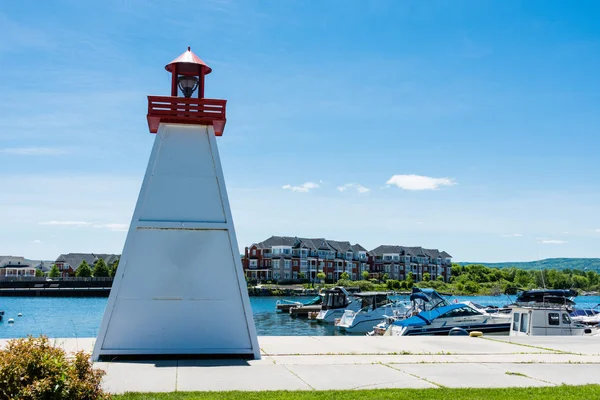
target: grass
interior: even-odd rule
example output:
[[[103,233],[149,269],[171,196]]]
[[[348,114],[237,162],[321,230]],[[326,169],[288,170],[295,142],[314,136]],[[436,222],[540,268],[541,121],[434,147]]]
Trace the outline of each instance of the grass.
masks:
[[[529,377],[526,374],[517,372],[506,371],[505,374],[508,375],[516,376]]]
[[[114,400],[232,400],[236,399],[253,400],[310,400],[365,399],[369,400],[382,399],[407,400],[435,400],[458,399],[481,400],[504,400],[508,398],[518,398],[530,400],[546,400],[554,398],[563,400],[576,399],[600,399],[600,385],[586,385],[584,386],[566,386],[531,388],[472,389],[451,389],[447,388],[431,389],[389,389],[345,391],[273,391],[251,392],[185,392],[163,393],[130,393],[114,396]]]

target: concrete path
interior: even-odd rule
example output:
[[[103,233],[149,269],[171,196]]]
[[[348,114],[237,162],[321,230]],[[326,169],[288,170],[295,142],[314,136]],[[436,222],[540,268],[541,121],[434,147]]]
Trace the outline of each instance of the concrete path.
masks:
[[[105,389],[114,393],[133,391],[153,392],[235,390],[307,390],[397,388],[476,387],[510,387],[596,384],[600,367],[600,337],[528,337],[520,338],[498,337],[477,338],[463,337],[382,337],[331,336],[327,337],[258,337],[263,356],[261,360],[184,360],[141,362],[101,362],[94,365],[107,371],[104,381]],[[55,339],[55,343],[68,351],[83,350],[91,352],[95,339]],[[0,340],[1,348],[6,340]]]

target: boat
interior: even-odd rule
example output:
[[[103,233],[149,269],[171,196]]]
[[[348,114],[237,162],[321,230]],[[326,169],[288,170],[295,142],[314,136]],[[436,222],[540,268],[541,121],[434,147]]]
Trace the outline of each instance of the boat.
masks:
[[[574,309],[569,315],[573,321],[581,323],[586,325],[597,326],[600,324],[600,304],[599,304],[591,308],[585,309]]]
[[[335,287],[325,291],[323,301],[321,305],[321,309],[315,319],[320,322],[325,323],[333,324],[336,319],[340,319],[346,310],[358,311],[361,303],[343,287]]]
[[[470,333],[476,331],[486,334],[499,335],[506,335],[509,333],[511,317],[507,314],[488,313],[477,310],[469,305],[462,303],[455,303],[451,304],[441,305],[429,310],[419,312],[405,319],[396,320],[392,322],[388,329],[390,336],[442,335],[447,336],[453,328],[460,328]]]
[[[287,300],[278,300],[276,303],[276,311],[281,312],[289,312],[290,308],[294,307],[298,307],[306,305],[316,305],[321,304],[322,300],[322,296],[316,296],[307,302],[303,302]]]
[[[3,317],[5,312],[2,310],[0,310],[0,323],[3,319]]]
[[[527,290],[518,293],[514,305],[537,304],[559,304],[571,307],[575,305],[574,298],[578,295],[577,291],[570,289],[537,289],[533,290]]]
[[[390,327],[394,321],[406,319],[423,311],[428,311],[432,309],[450,304],[442,295],[435,290],[430,288],[423,288],[413,287],[410,296],[410,305],[407,310],[402,313],[397,310],[393,315],[385,315],[383,321],[382,321],[373,327],[373,331],[366,333],[370,336],[387,336],[391,335]]]
[[[461,303],[466,304],[479,311],[485,314],[485,313],[490,314],[510,314],[511,312],[511,308],[509,307],[499,307],[491,305],[485,306],[482,305],[471,301],[464,301]]]
[[[573,307],[575,303],[573,299],[577,296],[577,292],[573,290],[534,290],[522,292],[512,306],[512,322],[509,336],[585,336],[598,335],[598,329],[584,324],[571,318],[570,314],[574,312]]]
[[[392,292],[388,293],[384,292],[365,292],[361,293],[356,293],[355,296],[360,302],[360,309],[357,311],[347,309],[339,320],[335,322],[335,326],[339,331],[343,331],[349,333],[360,333],[365,334],[372,331],[374,326],[386,318],[399,318],[405,315],[409,308],[408,305],[390,300],[389,295],[395,294]]]
[[[512,323],[510,331],[510,336],[589,336],[598,334],[598,328],[588,326],[576,321],[572,320],[569,314],[569,310],[567,306],[554,303],[542,303],[533,305],[513,306]]]

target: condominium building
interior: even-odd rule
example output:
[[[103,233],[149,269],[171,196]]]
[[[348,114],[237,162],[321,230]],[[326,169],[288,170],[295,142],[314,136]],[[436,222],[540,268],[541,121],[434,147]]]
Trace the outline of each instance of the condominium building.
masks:
[[[284,280],[307,279],[311,281],[316,281],[318,272],[323,272],[329,280],[338,280],[345,271],[351,279],[359,279],[361,272],[369,270],[367,250],[359,244],[352,244],[346,241],[338,241],[321,238],[304,238],[280,236],[274,236],[245,248],[245,253],[242,260],[246,275],[249,279],[270,280]]]
[[[328,280],[337,281],[345,271],[352,280],[361,279],[364,271],[368,271],[371,277],[380,277],[387,274],[390,279],[406,279],[411,272],[414,281],[421,281],[424,273],[429,273],[431,280],[441,276],[446,281],[450,280],[451,256],[444,251],[419,247],[411,247],[383,245],[369,251],[359,244],[352,245],[349,241],[338,241],[322,238],[315,239],[281,236],[273,236],[265,240],[245,248],[245,252],[242,258],[243,267],[247,278],[255,280],[288,280],[307,279],[315,282],[318,272],[323,272]]]
[[[387,274],[390,279],[405,280],[411,272],[415,282],[423,280],[423,274],[428,273],[432,281],[441,276],[447,282],[450,277],[452,256],[446,252],[435,249],[425,249],[421,247],[410,247],[391,245],[382,245],[369,252],[369,262],[372,274]]]

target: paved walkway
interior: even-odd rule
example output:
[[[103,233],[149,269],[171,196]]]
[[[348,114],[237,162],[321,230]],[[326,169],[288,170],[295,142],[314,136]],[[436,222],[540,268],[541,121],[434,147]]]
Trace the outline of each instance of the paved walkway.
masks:
[[[600,337],[530,337],[520,338],[498,337],[477,338],[463,337],[376,337],[330,336],[326,337],[258,337],[263,356],[261,360],[183,360],[147,362],[101,362],[94,365],[107,371],[103,384],[109,392],[141,391],[148,392],[235,390],[306,390],[396,388],[475,387],[509,387],[597,384],[600,367]],[[69,351],[82,349],[91,352],[94,339],[56,339],[56,343]],[[1,347],[6,340],[0,340]]]

